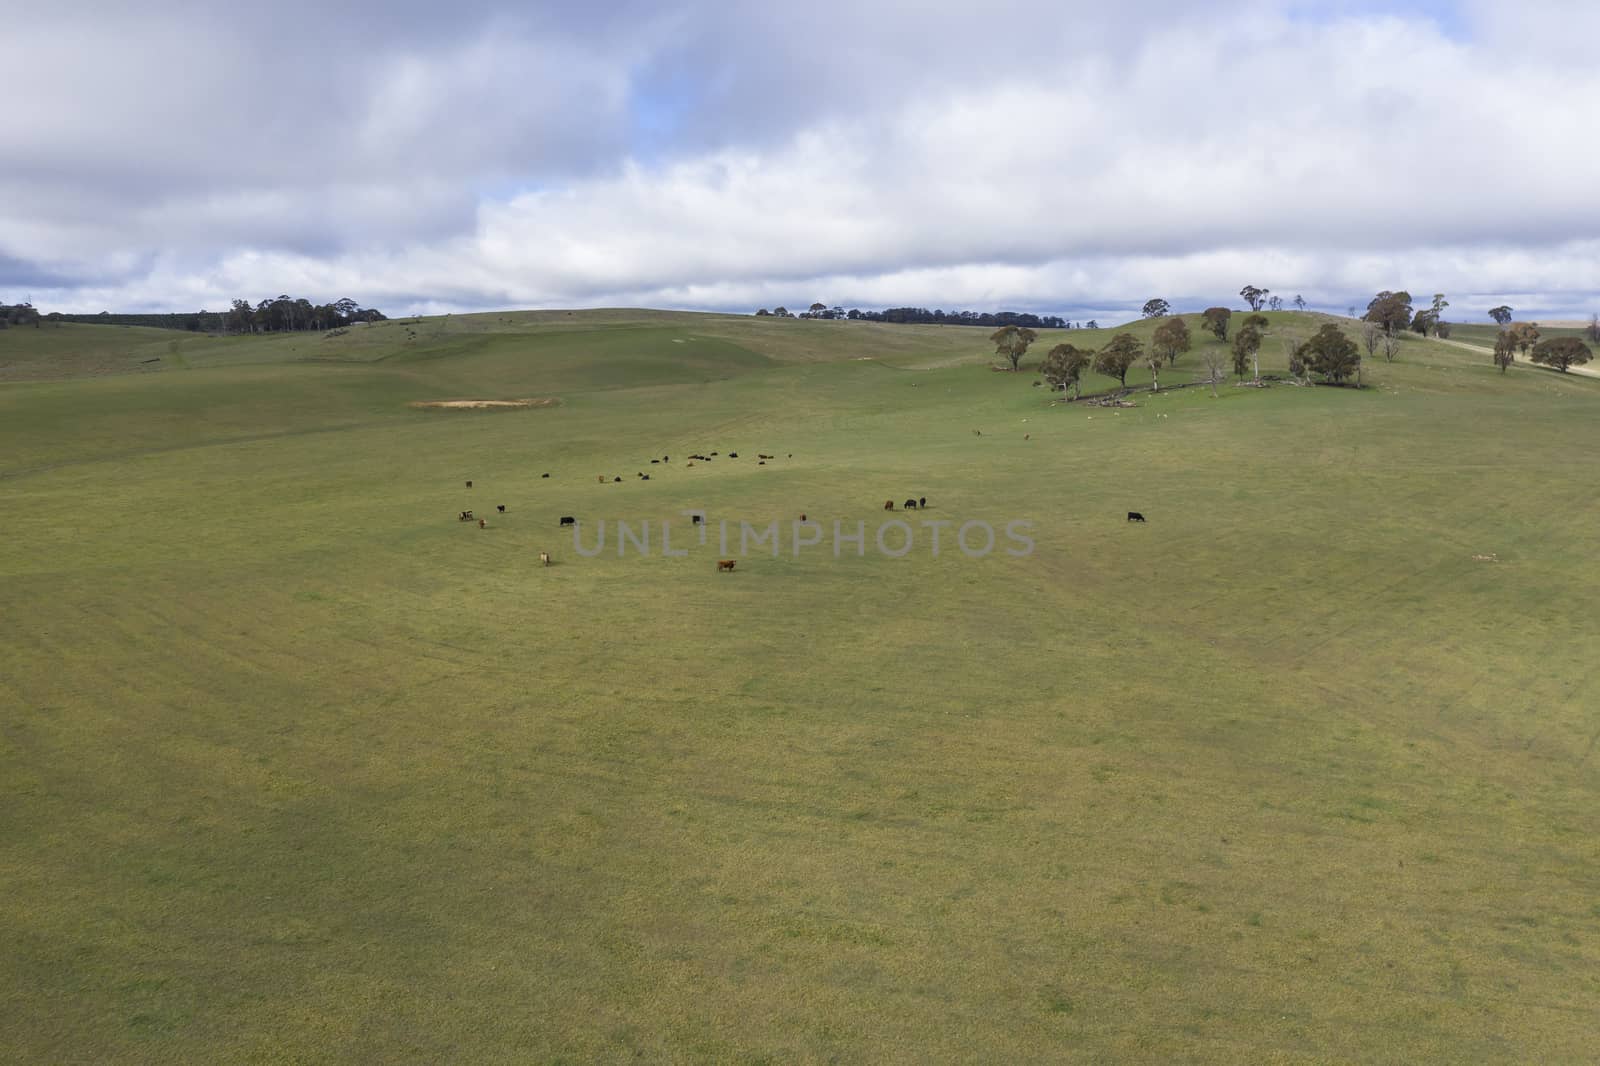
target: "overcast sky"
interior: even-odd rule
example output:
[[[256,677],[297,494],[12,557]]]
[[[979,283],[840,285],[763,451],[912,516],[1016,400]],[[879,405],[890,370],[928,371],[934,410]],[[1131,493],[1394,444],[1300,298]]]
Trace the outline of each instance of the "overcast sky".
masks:
[[[5,4],[14,36],[0,69],[6,135],[0,139],[0,303],[30,298],[43,310],[194,310],[289,293],[319,301],[348,297],[391,313],[533,307],[643,306],[743,311],[779,305],[1031,310],[1077,318],[1128,318],[1152,295],[1186,311],[1229,301],[1247,282],[1339,312],[1388,287],[1449,295],[1453,320],[1483,321],[1486,308],[1508,301],[1522,317],[1580,317],[1600,308],[1600,4],[1589,0],[1162,0],[853,0],[784,5],[729,0],[577,0],[232,4],[223,0],[118,5]]]

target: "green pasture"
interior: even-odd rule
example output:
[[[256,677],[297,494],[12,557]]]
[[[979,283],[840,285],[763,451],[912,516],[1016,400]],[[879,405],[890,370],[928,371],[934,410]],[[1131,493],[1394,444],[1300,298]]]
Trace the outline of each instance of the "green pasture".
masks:
[[[1600,590],[1600,381],[1518,365],[1503,376],[1475,351],[1415,338],[1362,374],[1367,387],[1176,388],[1199,373],[1198,346],[1124,411],[1053,402],[1030,368],[1058,340],[1100,345],[1117,331],[1042,333],[1020,374],[998,373],[983,330],[607,310],[404,319],[343,334],[220,338],[71,324],[0,332],[0,993],[3,1059],[19,1062],[1584,1062],[1600,1043],[1600,672],[1592,631]],[[716,532],[698,546],[681,511],[758,525],[808,514],[829,536],[797,554],[741,553],[734,574],[716,573]],[[956,525],[1031,522],[1032,555],[969,558],[951,545]],[[1327,317],[1273,313],[1262,370],[1283,373],[1285,339],[1308,337]],[[550,397],[555,406],[509,411],[423,411],[413,401]],[[583,558],[559,516],[608,523],[607,552]],[[912,552],[880,556],[872,533],[892,518],[913,524]],[[652,554],[615,553],[617,520],[653,526]],[[867,528],[867,554],[830,548],[833,522]],[[927,514],[885,514],[883,501],[926,496]],[[921,520],[953,522],[936,558]],[[686,557],[661,556],[662,521]]]

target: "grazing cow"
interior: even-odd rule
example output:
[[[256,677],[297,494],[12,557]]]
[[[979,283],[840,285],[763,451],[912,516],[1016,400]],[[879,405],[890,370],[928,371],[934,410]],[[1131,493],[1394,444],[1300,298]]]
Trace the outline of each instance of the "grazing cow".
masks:
[[[560,526],[562,527],[575,525],[575,517],[571,516],[562,516],[559,521]]]
[[[759,460],[758,465],[766,465],[764,461],[760,461]]]
[[[550,478],[551,475],[547,472],[542,474],[542,478],[546,479]]]
[[[458,517],[458,521],[466,522],[472,520],[472,511],[461,511]]]
[[[692,461],[691,461],[687,463],[687,467],[692,467],[696,464]]]
[[[703,521],[703,517],[697,514],[692,516],[692,525],[700,525]]]
[[[1147,520],[1145,518],[1140,512],[1130,511],[1127,515],[1127,520],[1130,522],[1139,522],[1143,523]]]
[[[904,504],[904,510],[916,510],[918,506],[916,499],[907,499]]]
[[[613,479],[613,483],[621,483],[622,479],[618,476]]]
[[[540,561],[543,566],[547,566],[551,565],[551,559],[549,553],[541,551],[539,554]]]
[[[651,480],[650,475],[642,475],[642,480]]]
[[[894,504],[892,500],[887,500],[884,505],[884,510],[889,511],[894,511]]]
[[[469,489],[473,487],[473,483],[470,479],[465,482],[465,486]]]
[[[652,459],[651,462],[652,465],[659,465],[661,460]]]
[[[711,451],[710,456],[715,456],[719,455],[719,452],[715,451]]]
[[[486,529],[486,519],[479,518],[478,522],[480,529]]]
[[[918,502],[919,504],[919,509],[926,509],[926,497],[920,497]]]
[[[497,505],[498,512],[502,514],[506,512],[506,505]]]
[[[719,572],[725,571],[732,572],[736,564],[736,560],[719,560],[718,567]]]
[[[1031,439],[1031,434],[1025,434],[1025,441],[1026,441]]]
[[[606,480],[603,475],[599,475],[601,476],[597,476],[597,482],[604,484]]]
[[[801,513],[799,517],[799,521],[803,522],[807,521],[807,516],[805,513]]]
[[[737,458],[739,453],[734,452],[730,452],[729,455],[730,458]]]

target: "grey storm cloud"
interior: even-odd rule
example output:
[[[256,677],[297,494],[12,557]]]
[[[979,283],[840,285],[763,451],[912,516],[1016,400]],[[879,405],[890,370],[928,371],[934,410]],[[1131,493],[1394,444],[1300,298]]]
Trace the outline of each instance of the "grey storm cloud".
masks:
[[[636,303],[737,309],[794,301],[1121,309],[1155,293],[1217,300],[1248,280],[1336,307],[1379,286],[1519,295],[1575,311],[1600,287],[1591,252],[1600,233],[1600,160],[1582,141],[1600,81],[1590,65],[1549,73],[1550,40],[1600,32],[1600,16],[1554,0],[1508,6],[1485,0],[1073,4],[1035,0],[816,3],[800,8],[711,0],[674,3],[288,3],[267,8],[182,2],[111,11],[68,2],[34,12],[30,44],[0,65],[0,94],[17,105],[0,148],[0,285],[34,284],[65,309],[186,307],[288,291],[414,309]]]

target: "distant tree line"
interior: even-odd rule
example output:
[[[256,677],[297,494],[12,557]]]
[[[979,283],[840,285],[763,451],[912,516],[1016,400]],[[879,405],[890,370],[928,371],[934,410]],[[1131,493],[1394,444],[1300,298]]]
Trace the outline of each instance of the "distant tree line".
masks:
[[[387,317],[378,309],[362,307],[349,298],[322,304],[313,304],[309,300],[281,295],[252,305],[244,299],[235,299],[227,312],[204,311],[183,313],[117,314],[103,311],[97,314],[66,314],[54,312],[47,316],[49,320],[91,324],[139,326],[196,332],[236,334],[299,331],[321,331],[363,322],[385,321]],[[26,304],[27,308],[37,318],[39,314]],[[0,317],[4,316],[6,308],[0,307]]]
[[[1058,316],[1042,316],[1029,313],[928,310],[924,308],[900,307],[877,311],[829,307],[816,302],[807,310],[794,314],[782,305],[772,310],[761,308],[756,313],[756,317],[865,321],[904,324],[931,324],[971,326],[1064,329],[1074,328],[1072,323]]]

